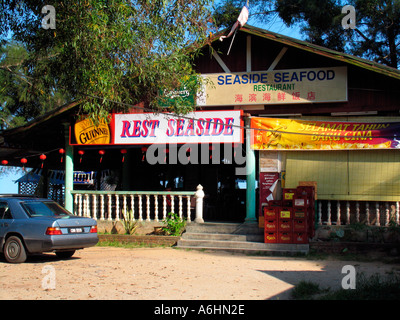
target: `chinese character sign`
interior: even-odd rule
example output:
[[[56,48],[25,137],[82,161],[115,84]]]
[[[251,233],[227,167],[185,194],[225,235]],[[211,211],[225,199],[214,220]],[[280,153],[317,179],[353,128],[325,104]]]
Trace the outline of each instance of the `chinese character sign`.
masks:
[[[286,104],[347,101],[347,67],[333,67],[331,68],[297,69],[287,70],[265,71],[246,73],[205,74],[202,76],[210,79],[209,84],[203,88],[202,99],[197,101],[198,105],[211,106],[223,105]]]
[[[400,134],[400,122],[372,123],[339,122],[327,121],[312,121],[285,119],[269,118],[258,118],[256,117],[251,119],[252,136],[251,137],[251,147],[256,150],[339,150],[370,149],[400,149],[400,143],[398,137]]]

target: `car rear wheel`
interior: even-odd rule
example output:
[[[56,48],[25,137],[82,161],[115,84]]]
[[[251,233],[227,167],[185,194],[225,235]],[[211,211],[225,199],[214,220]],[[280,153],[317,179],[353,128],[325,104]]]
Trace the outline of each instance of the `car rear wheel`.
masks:
[[[75,250],[70,250],[72,251],[59,251],[54,253],[56,254],[58,258],[63,259],[68,259],[72,257],[75,252]]]
[[[22,241],[19,237],[15,236],[10,236],[6,241],[5,245],[4,246],[4,255],[6,260],[10,263],[22,263],[26,261],[27,257],[26,251]]]

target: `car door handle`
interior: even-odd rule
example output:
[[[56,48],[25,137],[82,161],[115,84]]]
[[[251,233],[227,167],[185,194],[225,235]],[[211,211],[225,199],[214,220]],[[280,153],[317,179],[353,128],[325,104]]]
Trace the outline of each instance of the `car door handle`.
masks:
[[[1,224],[0,225],[2,227],[8,227],[8,223],[3,223]]]

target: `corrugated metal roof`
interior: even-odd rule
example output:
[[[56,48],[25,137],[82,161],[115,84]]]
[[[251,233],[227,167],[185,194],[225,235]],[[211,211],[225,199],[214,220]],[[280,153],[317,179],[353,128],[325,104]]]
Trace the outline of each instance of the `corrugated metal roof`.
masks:
[[[336,60],[375,72],[397,79],[400,79],[400,70],[372,61],[348,54],[317,45],[304,41],[256,27],[246,24],[240,30],[240,31],[267,39],[284,44],[284,45],[293,47]],[[212,42],[218,40],[221,35],[226,33],[226,30],[216,34],[212,38]]]

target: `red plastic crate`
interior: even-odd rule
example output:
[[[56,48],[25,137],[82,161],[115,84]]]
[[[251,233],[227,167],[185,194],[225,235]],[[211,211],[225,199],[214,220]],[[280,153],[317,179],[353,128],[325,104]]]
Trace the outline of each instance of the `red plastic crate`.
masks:
[[[282,207],[293,207],[293,200],[283,200],[282,203]]]
[[[281,207],[283,208],[279,208],[279,213],[278,218],[283,219],[291,219],[292,217],[293,212],[292,208],[286,207]]]
[[[297,189],[283,189],[283,200],[292,200],[295,194],[297,193]]]
[[[293,239],[293,233],[291,232],[279,232],[278,234],[278,238],[277,242],[280,243],[292,243]]]
[[[307,232],[307,220],[305,219],[294,219],[293,222],[293,232]]]
[[[292,230],[292,220],[290,219],[279,219],[278,227],[278,231],[283,232],[291,232]]]
[[[294,208],[293,211],[293,218],[296,219],[303,219],[307,218],[307,210],[303,208]]]
[[[277,225],[277,220],[275,219],[271,220],[270,218],[269,220],[265,220],[265,226],[264,228],[265,232],[275,232],[277,231],[278,223]]]
[[[296,196],[293,200],[293,206],[295,207],[299,207],[304,208],[308,207],[309,203],[309,199],[307,197],[303,196]]]
[[[268,201],[268,206],[271,207],[278,207],[282,206],[282,201],[280,200],[270,200],[272,201]]]
[[[309,242],[308,239],[308,234],[305,232],[294,232],[293,235],[293,243],[298,244],[305,244]]]
[[[311,198],[314,198],[315,194],[315,187],[313,186],[298,186],[296,190],[297,195],[302,196],[304,195]]]
[[[265,232],[264,235],[264,242],[267,243],[277,243],[278,238],[277,237],[277,232]]]
[[[278,207],[265,207],[267,206],[263,207],[263,212],[265,221],[266,220],[277,219],[278,215]]]

